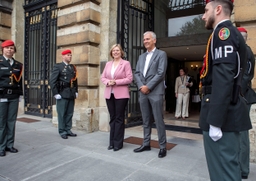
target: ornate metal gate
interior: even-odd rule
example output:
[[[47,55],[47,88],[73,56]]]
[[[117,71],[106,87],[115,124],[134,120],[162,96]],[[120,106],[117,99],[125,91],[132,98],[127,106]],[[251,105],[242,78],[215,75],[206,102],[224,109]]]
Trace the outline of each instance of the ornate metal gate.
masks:
[[[45,117],[52,117],[52,110],[53,100],[51,91],[48,82],[50,74],[50,71],[55,63],[56,55],[56,42],[57,20],[57,0],[26,0],[24,5],[25,13],[25,45],[24,62],[24,84],[25,113]]]
[[[143,34],[145,31],[152,30],[153,32],[154,26],[154,0],[118,0],[118,27],[117,40],[122,46],[126,55],[125,54],[125,58],[130,61],[132,68],[133,72],[135,71],[136,65],[139,55],[146,51],[143,45]],[[138,100],[138,92],[136,84],[133,82],[130,87],[130,91],[131,97],[128,104],[127,113],[127,127],[137,125],[142,123],[141,114],[139,105]]]

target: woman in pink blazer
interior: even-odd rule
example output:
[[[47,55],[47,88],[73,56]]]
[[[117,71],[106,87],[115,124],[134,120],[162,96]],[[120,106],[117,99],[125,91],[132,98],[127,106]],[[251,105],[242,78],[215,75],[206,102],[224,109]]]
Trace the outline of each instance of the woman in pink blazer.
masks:
[[[104,94],[110,116],[110,141],[108,150],[114,149],[112,150],[117,151],[123,147],[124,133],[125,127],[124,123],[125,115],[125,109],[127,105],[128,101],[130,97],[129,92],[129,85],[133,79],[132,70],[130,64],[130,62],[122,59],[124,55],[122,48],[119,44],[114,44],[110,50],[110,55],[114,60],[107,62],[102,74],[101,80],[106,86]]]

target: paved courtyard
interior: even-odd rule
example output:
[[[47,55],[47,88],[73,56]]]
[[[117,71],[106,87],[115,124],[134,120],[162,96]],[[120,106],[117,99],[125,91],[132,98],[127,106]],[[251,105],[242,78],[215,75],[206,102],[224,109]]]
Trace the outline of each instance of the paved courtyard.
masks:
[[[53,126],[49,119],[42,119],[35,117],[33,118],[41,120],[38,122],[28,123],[17,121],[15,148],[20,152],[16,154],[7,152],[6,157],[0,157],[0,181],[69,181],[73,180],[78,181],[208,181],[209,178],[204,153],[202,140],[194,140],[168,136],[168,142],[178,144],[174,148],[167,152],[167,156],[161,159],[157,157],[159,149],[154,148],[150,151],[139,153],[132,152],[139,145],[124,143],[124,148],[116,152],[107,150],[109,134],[108,132],[103,132],[85,133],[80,131],[72,130],[79,135],[74,138],[70,136],[67,140],[61,139],[57,132],[57,128]],[[256,164],[251,164],[251,172],[248,181],[256,181]],[[142,136],[142,133],[137,132],[132,129],[126,129],[126,138],[132,136]],[[152,139],[156,139],[156,135],[152,135]]]

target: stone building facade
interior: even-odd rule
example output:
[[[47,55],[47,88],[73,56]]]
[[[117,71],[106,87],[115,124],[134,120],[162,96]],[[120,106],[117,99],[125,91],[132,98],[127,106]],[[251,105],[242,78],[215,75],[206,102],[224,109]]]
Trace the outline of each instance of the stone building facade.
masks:
[[[76,101],[73,121],[75,128],[90,132],[99,130],[104,131],[109,131],[108,127],[109,117],[104,97],[103,98],[104,86],[100,80],[101,73],[106,62],[110,59],[109,54],[110,47],[117,42],[117,18],[118,0],[58,0],[57,37],[57,53],[56,62],[61,62],[61,57],[60,55],[62,50],[67,48],[71,49],[73,54],[72,63],[77,66],[79,87],[79,96]],[[24,59],[23,53],[24,49],[24,18],[23,1],[4,0],[0,0],[0,40],[11,39],[15,41],[17,48],[17,52],[15,58],[23,63]],[[233,20],[236,25],[245,27],[248,31],[248,44],[256,55],[256,10],[256,4],[255,0],[249,0],[245,1],[239,0],[235,0],[235,6]],[[251,115],[253,127],[250,131],[251,149],[251,161],[256,162],[256,104],[251,107]],[[55,106],[53,106],[53,124],[57,123],[57,116]],[[252,87],[256,89],[256,80],[254,77]],[[22,102],[20,105],[20,113],[24,112]]]

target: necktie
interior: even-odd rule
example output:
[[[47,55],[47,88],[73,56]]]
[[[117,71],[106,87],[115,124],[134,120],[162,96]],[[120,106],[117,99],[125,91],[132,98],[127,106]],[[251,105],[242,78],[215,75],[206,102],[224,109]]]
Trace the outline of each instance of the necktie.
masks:
[[[7,61],[10,65],[11,67],[12,65],[12,63],[10,59],[7,59]]]

